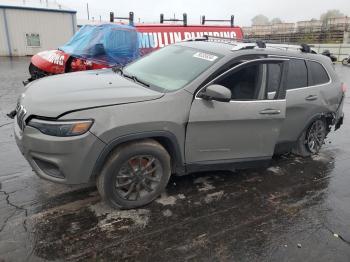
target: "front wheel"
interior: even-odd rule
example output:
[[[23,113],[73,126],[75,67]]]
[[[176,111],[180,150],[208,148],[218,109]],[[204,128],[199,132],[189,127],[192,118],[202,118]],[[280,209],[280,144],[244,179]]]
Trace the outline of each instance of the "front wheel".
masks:
[[[107,201],[111,206],[124,209],[128,209],[140,207],[150,203],[163,192],[166,186],[170,177],[171,172],[170,157],[167,151],[157,142],[153,140],[143,140],[143,141],[128,143],[117,148],[109,157],[101,173],[97,179],[97,187],[99,192],[103,199]]]
[[[346,58],[342,60],[342,64],[344,65],[348,65],[349,63],[349,58]]]
[[[294,153],[301,156],[306,157],[313,155],[318,153],[324,143],[324,141],[328,133],[328,129],[326,123],[324,119],[318,119],[311,123],[311,124],[308,129],[304,131],[300,137],[297,142],[297,144],[293,152]]]

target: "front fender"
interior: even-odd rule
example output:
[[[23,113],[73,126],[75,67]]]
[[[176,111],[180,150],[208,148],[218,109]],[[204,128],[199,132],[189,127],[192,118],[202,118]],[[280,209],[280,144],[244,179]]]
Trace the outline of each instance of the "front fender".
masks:
[[[331,125],[334,125],[334,121],[335,117],[334,113],[330,112],[325,112],[323,113],[319,113],[309,118],[307,122],[305,123],[307,123],[301,133],[299,134],[298,139],[302,136],[303,133],[308,130],[311,125],[315,120],[320,119],[322,118],[326,120],[328,132],[329,133],[331,129],[330,128]]]

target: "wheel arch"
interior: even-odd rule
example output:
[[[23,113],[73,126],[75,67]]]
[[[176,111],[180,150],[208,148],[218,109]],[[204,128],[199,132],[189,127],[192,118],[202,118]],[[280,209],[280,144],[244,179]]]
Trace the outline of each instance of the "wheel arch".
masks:
[[[171,162],[172,172],[180,174],[180,175],[185,174],[184,162],[179,143],[175,135],[168,131],[151,131],[149,132],[144,132],[132,134],[127,135],[116,138],[106,145],[100,154],[94,166],[90,179],[92,181],[96,178],[101,171],[108,157],[113,150],[119,146],[126,143],[140,140],[149,139],[153,139],[162,145],[168,152],[171,158]]]
[[[318,113],[309,118],[309,120],[307,121],[305,126],[300,133],[298,137],[298,140],[302,135],[311,125],[315,120],[320,119],[325,119],[328,131],[329,133],[330,129],[330,126],[334,124],[334,114],[331,112],[325,112],[321,113]]]
[[[326,130],[325,139],[330,131],[332,129],[330,128],[334,121],[334,114],[331,112],[324,112],[322,113],[317,113],[308,119],[308,120],[298,136],[297,140],[294,142],[290,143],[291,148],[291,152],[297,155],[304,157],[308,157],[315,153],[311,151],[306,148],[305,144],[307,133],[310,128],[315,121],[318,120],[323,120],[326,126]],[[318,148],[316,152],[318,152]]]

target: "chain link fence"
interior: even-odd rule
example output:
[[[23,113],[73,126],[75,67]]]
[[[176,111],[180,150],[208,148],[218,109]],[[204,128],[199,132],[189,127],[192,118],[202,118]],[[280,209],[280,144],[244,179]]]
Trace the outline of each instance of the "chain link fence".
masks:
[[[330,18],[325,21],[316,20],[306,21],[300,21],[296,23],[284,23],[264,25],[254,25],[250,27],[242,27],[245,38],[251,38],[269,40],[284,42],[301,43],[305,43],[309,44],[313,43],[336,44],[343,44],[350,43],[350,17],[343,17],[341,18]]]
[[[312,49],[316,51],[317,53],[321,53],[325,50],[329,50],[334,56],[336,56],[338,61],[342,61],[342,60],[350,55],[350,44],[313,44],[312,47],[313,45]]]

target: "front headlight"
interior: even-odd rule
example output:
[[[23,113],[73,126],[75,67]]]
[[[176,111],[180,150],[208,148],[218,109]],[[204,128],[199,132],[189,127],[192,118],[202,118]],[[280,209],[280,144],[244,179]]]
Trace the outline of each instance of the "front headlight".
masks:
[[[93,123],[93,120],[85,120],[63,121],[52,121],[37,119],[34,118],[29,121],[28,125],[37,129],[44,134],[52,136],[64,137],[81,135],[87,132],[91,127]]]

